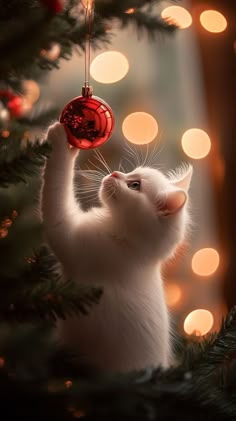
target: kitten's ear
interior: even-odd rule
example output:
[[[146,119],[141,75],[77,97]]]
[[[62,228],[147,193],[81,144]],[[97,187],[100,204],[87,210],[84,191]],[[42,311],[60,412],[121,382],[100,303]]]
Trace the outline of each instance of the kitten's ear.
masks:
[[[187,199],[187,195],[184,190],[175,190],[167,193],[167,194],[160,203],[157,204],[157,211],[160,216],[168,216],[176,214],[184,205],[185,204]]]
[[[176,180],[171,181],[171,184],[180,189],[182,189],[186,191],[187,192],[190,186],[191,179],[192,177],[193,169],[191,165],[189,165],[187,169],[184,173],[181,174],[180,178],[176,177]]]

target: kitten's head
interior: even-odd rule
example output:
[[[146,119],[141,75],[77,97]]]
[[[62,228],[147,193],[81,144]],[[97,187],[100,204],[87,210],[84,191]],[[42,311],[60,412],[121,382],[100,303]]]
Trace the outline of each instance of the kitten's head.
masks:
[[[159,170],[147,167],[139,167],[127,174],[116,171],[109,175],[104,177],[99,192],[99,197],[102,205],[109,209],[114,220],[121,224],[122,228],[138,236],[140,234],[143,240],[158,243],[163,251],[163,257],[170,255],[175,247],[183,238],[188,220],[187,206],[188,196],[188,191],[192,175],[192,167],[188,166],[168,176],[163,175]]]

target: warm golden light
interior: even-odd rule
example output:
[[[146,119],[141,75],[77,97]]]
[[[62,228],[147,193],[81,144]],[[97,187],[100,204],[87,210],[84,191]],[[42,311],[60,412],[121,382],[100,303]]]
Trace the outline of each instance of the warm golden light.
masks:
[[[218,33],[222,32],[226,29],[227,25],[227,21],[223,14],[215,10],[207,10],[203,12],[202,12],[200,16],[200,21],[202,26],[208,31],[214,33]]]
[[[1,136],[4,138],[8,138],[10,135],[10,131],[8,130],[4,130],[1,132]]]
[[[43,49],[40,53],[40,56],[50,61],[54,61],[59,58],[61,51],[61,46],[57,43],[53,43],[48,50]]]
[[[90,68],[90,73],[93,79],[101,83],[113,83],[117,82],[125,77],[129,69],[129,64],[127,59],[122,53],[115,51],[110,51],[99,54],[92,62]]]
[[[0,239],[1,239],[5,238],[8,234],[8,229],[4,227],[2,228],[0,228]]]
[[[189,315],[185,318],[184,325],[184,331],[189,335],[195,334],[197,336],[202,336],[209,332],[213,325],[214,321],[213,315],[210,311],[203,309],[197,309],[188,314]]]
[[[193,128],[188,130],[183,134],[181,141],[182,147],[185,154],[191,158],[196,159],[201,159],[207,156],[210,151],[211,147],[211,142],[209,137],[207,133],[204,131],[200,129],[197,128]]]
[[[182,292],[180,286],[175,283],[169,283],[166,285],[165,292],[166,300],[167,304],[169,307],[173,307],[177,304],[178,304],[182,296]]]
[[[35,103],[39,98],[40,94],[40,89],[38,83],[37,83],[33,80],[24,80],[22,84],[24,91],[24,95],[31,103]]]
[[[184,8],[180,6],[170,6],[166,8],[161,12],[161,17],[178,26],[179,28],[184,29],[189,27],[192,23],[192,18],[189,12]]]
[[[219,253],[215,249],[211,248],[204,248],[199,250],[193,255],[192,262],[192,269],[195,274],[202,276],[209,276],[213,274],[217,269],[219,265],[220,261]]]
[[[140,144],[145,144],[149,143],[157,136],[158,130],[158,125],[154,117],[148,113],[142,112],[136,112],[128,115],[124,120],[122,126],[122,130],[125,137],[132,143],[142,145]]]
[[[132,14],[137,10],[134,8],[130,8],[126,10],[125,13],[128,14]]]
[[[68,389],[72,387],[72,381],[70,380],[66,380],[68,381],[64,381],[66,382],[64,383],[66,388]]]

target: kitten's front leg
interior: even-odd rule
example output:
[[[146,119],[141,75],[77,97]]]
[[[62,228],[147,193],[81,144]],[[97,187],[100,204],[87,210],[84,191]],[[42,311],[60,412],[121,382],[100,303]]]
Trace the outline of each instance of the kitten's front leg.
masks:
[[[75,227],[75,222],[78,218],[78,214],[82,211],[75,199],[73,188],[73,181],[75,160],[78,154],[79,150],[69,146],[66,133],[62,124],[57,123],[49,128],[47,135],[47,140],[52,146],[52,153],[47,161],[44,176],[44,183],[42,191],[42,199],[41,208],[47,239],[52,248],[59,258],[64,254],[66,247],[70,247],[72,237]]]
[[[57,122],[56,123],[50,126],[47,133],[46,137],[47,141],[53,146],[52,154],[57,156],[58,160],[59,158],[63,159],[68,158],[66,159],[76,158],[79,152],[79,149],[73,147],[68,143],[66,132],[63,125],[61,123]]]

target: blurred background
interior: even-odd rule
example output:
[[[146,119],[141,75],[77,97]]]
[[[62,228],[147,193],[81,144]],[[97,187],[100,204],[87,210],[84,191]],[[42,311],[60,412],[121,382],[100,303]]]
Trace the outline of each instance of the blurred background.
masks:
[[[142,163],[148,148],[148,154],[154,153],[152,163],[165,172],[176,168],[184,162],[189,162],[193,165],[194,173],[190,194],[193,225],[188,239],[174,261],[166,266],[164,272],[167,300],[172,314],[178,325],[188,333],[197,332],[200,336],[212,329],[218,329],[223,315],[236,300],[235,287],[228,292],[228,286],[231,281],[230,272],[230,257],[227,251],[227,225],[232,234],[233,229],[229,208],[234,190],[233,185],[229,197],[226,188],[222,186],[227,158],[227,147],[233,143],[231,128],[233,124],[233,90],[235,75],[232,68],[235,61],[236,38],[235,29],[235,6],[232,1],[183,1],[180,3],[164,2],[157,8],[156,12],[176,23],[180,28],[173,37],[160,38],[158,42],[143,38],[137,41],[135,33],[128,29],[121,31],[113,26],[106,30],[111,31],[111,45],[106,49],[92,52],[90,72],[94,95],[102,98],[112,107],[115,117],[115,128],[112,140],[100,149],[109,166],[113,169],[117,169],[121,158],[126,171],[132,170],[132,166],[125,157],[137,164],[127,151],[128,145],[137,153]],[[60,70],[51,72],[49,77],[41,87],[41,101],[54,101],[61,104],[62,108],[70,99],[80,94],[84,78],[84,57],[75,50],[73,60],[60,62]],[[93,161],[93,153],[84,152],[80,160],[81,168],[85,167],[89,159]],[[135,8],[127,10],[127,13],[135,13]],[[86,201],[85,207],[95,203]],[[54,54],[58,53],[54,45]]]
[[[106,28],[110,34],[111,44],[103,49],[92,50],[90,73],[94,94],[107,102],[113,110],[115,118],[115,129],[111,140],[99,149],[112,170],[117,169],[121,161],[126,171],[132,170],[132,165],[138,165],[137,158],[143,163],[147,153],[153,164],[166,173],[185,163],[192,163],[194,171],[190,194],[192,229],[185,243],[173,261],[165,265],[164,272],[166,295],[170,311],[181,330],[189,334],[195,333],[201,335],[219,328],[223,316],[236,302],[236,281],[234,277],[236,261],[234,254],[236,233],[235,215],[235,175],[234,152],[236,147],[234,106],[235,100],[236,6],[233,0],[217,0],[211,1],[194,0],[177,2],[165,1],[152,11],[177,24],[181,28],[172,36],[160,36],[158,42],[145,37],[137,38],[137,34],[128,28],[121,31],[114,23]],[[84,54],[75,49],[71,60],[60,60],[60,68],[52,71],[39,84],[31,80],[26,81],[26,89],[34,95],[39,109],[56,104],[61,110],[67,102],[80,94],[84,79]],[[101,167],[93,152],[84,151],[80,154],[79,167],[85,168],[92,163]],[[54,43],[49,50],[40,52],[49,60],[56,61],[60,54],[60,45]],[[96,203],[96,199],[81,198],[85,207]],[[135,7],[125,12],[130,14],[135,13]],[[132,156],[131,148],[138,158]]]

